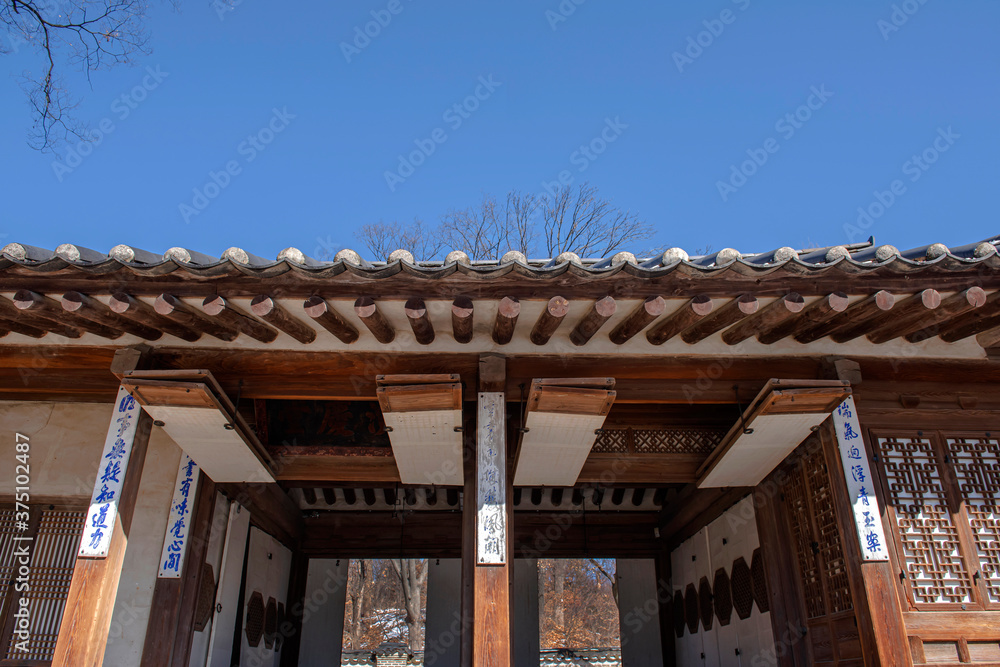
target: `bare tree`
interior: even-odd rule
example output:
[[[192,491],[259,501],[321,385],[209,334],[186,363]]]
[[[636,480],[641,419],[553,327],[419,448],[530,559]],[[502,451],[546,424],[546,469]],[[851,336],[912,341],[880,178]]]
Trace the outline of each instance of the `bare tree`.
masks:
[[[444,243],[439,231],[427,229],[421,220],[415,219],[412,224],[404,226],[397,222],[385,223],[381,221],[377,223],[363,225],[356,233],[356,237],[362,241],[375,259],[385,260],[393,250],[402,249],[411,251],[417,260],[429,260],[435,258],[442,250]]]
[[[427,561],[423,559],[394,559],[390,561],[400,580],[403,592],[406,615],[405,621],[408,630],[409,648],[413,650],[423,650],[422,626],[423,596],[427,581],[428,571]]]
[[[39,150],[50,151],[61,142],[71,137],[89,140],[87,128],[72,116],[72,112],[77,103],[63,83],[60,70],[66,66],[78,67],[89,81],[92,72],[130,62],[136,53],[147,53],[147,37],[144,26],[147,4],[146,0],[7,0],[0,5],[0,23],[7,31],[7,40],[0,44],[0,53],[17,53],[23,45],[31,46],[40,56],[40,70],[35,73],[26,72],[21,77],[21,86],[27,97],[33,116],[33,127],[29,134],[29,144]]]
[[[538,197],[516,191],[509,192],[502,203],[493,195],[485,195],[479,205],[451,211],[443,217],[437,230],[429,230],[418,220],[406,227],[397,223],[366,225],[358,230],[357,236],[376,258],[384,258],[395,248],[409,249],[419,259],[430,259],[446,248],[465,251],[473,260],[499,259],[508,250],[516,250],[528,255],[540,251],[552,258],[567,250],[582,256],[607,256],[653,237],[654,228],[635,213],[619,208],[600,196],[596,187],[585,183],[575,189],[567,188],[557,191],[554,196]]]
[[[351,648],[356,649],[361,648],[364,631],[363,623],[366,598],[371,581],[370,567],[366,561],[359,559],[350,563],[351,569],[356,568],[356,577],[349,589],[349,599],[351,615],[350,622],[350,628]]]
[[[542,208],[544,244],[549,257],[555,257],[564,252],[573,252],[581,256],[607,257],[631,244],[651,238],[655,230],[636,214],[613,206],[610,201],[599,196],[596,187],[583,183],[575,191],[569,187],[561,189],[552,196],[545,199]]]

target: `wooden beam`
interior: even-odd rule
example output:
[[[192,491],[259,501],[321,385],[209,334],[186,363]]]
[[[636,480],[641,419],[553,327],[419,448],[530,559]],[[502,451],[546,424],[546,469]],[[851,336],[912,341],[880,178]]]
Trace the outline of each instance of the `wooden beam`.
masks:
[[[789,336],[795,336],[819,326],[826,322],[847,308],[849,304],[849,299],[847,295],[841,292],[834,292],[816,300],[803,309],[797,317],[787,319],[765,328],[756,334],[758,341],[764,344],[772,344]]]
[[[570,339],[574,345],[581,346],[585,345],[596,333],[616,312],[617,305],[612,296],[605,296],[594,303],[586,314],[572,331],[570,335]]]
[[[669,340],[694,324],[712,312],[714,304],[711,298],[705,295],[696,295],[657,325],[646,334],[647,339],[651,344],[660,345]]]
[[[926,339],[915,337],[910,341],[910,334],[926,331],[933,327],[939,327],[942,322],[983,307],[986,303],[986,292],[980,287],[971,287],[941,301],[940,305],[931,312],[917,310],[911,317],[891,320],[877,330],[868,334],[868,340],[874,343],[884,343],[900,336],[905,336],[912,344]]]
[[[492,331],[492,337],[495,342],[500,345],[506,345],[512,338],[520,312],[520,304],[518,299],[513,297],[505,297],[499,301],[497,312]]]
[[[429,319],[426,306],[423,300],[419,298],[412,298],[407,300],[404,306],[404,311],[417,342],[422,345],[430,345],[434,340],[435,336],[433,326]]]
[[[158,340],[164,333],[151,326],[124,317],[115,312],[103,303],[79,292],[66,292],[61,299],[61,304],[64,311],[74,314],[98,324],[104,324],[150,341]]]
[[[208,297],[203,302],[202,307],[205,312],[237,331],[261,342],[268,343],[273,342],[277,337],[277,330],[251,317],[227,301],[224,297],[217,295]]]
[[[638,306],[610,333],[609,337],[616,345],[622,345],[640,332],[661,315],[665,309],[665,302],[661,296],[648,297]]]
[[[466,297],[461,296],[454,299],[451,309],[452,330],[454,338],[458,343],[466,344],[470,342],[473,336],[474,308],[472,300]]]
[[[369,297],[361,297],[356,300],[354,307],[357,316],[379,342],[383,344],[387,344],[393,341],[395,337],[395,331],[379,310],[377,305],[373,299]]]
[[[290,314],[271,297],[267,295],[257,295],[251,302],[251,311],[254,315],[275,327],[301,343],[306,344],[314,342],[316,335],[315,331]]]
[[[118,502],[118,506],[107,556],[103,558],[87,558],[77,557],[62,616],[52,662],[53,667],[96,667],[102,664],[106,647],[138,491],[153,420],[145,411],[139,410],[137,416],[137,426]]]
[[[305,300],[303,306],[306,314],[344,343],[351,344],[359,338],[358,330],[344,318],[321,297],[313,296]]]
[[[121,316],[137,322],[146,323],[168,334],[189,342],[195,342],[201,338],[201,332],[192,330],[172,319],[160,315],[154,308],[124,292],[119,291],[113,293],[110,298],[109,305],[110,309]]]
[[[64,323],[76,330],[87,332],[109,339],[117,339],[123,335],[122,331],[114,328],[93,322],[73,313],[69,313],[63,310],[60,303],[46,296],[27,290],[17,290],[13,299],[15,307],[38,317],[38,318],[52,321],[59,325]]]
[[[729,345],[735,345],[749,338],[770,330],[801,312],[805,307],[804,299],[799,294],[792,292],[774,301],[762,309],[738,322],[723,333],[722,337],[724,342]]]
[[[726,304],[709,316],[704,318],[681,332],[681,337],[687,344],[694,344],[756,312],[759,306],[757,299],[750,294],[743,294]]]
[[[22,316],[20,311],[6,297],[0,296],[0,324],[4,329],[34,338],[40,338],[49,332],[50,328],[59,326],[49,321],[36,319],[28,315]],[[82,332],[77,332],[77,337],[82,336]]]
[[[871,317],[857,322],[852,325],[840,329],[830,336],[834,341],[840,343],[848,342],[858,337],[878,330],[887,325],[905,331],[907,327],[912,325],[919,326],[920,320],[929,316],[932,311],[940,306],[941,300],[940,293],[933,289],[926,289],[901,301],[889,311],[879,311]]]
[[[910,342],[918,342],[938,335],[947,342],[954,342],[987,331],[1000,325],[1000,290],[989,295],[982,305],[957,315],[952,319],[932,324],[905,337]]]
[[[223,341],[232,342],[237,338],[238,332],[228,326],[218,323],[172,295],[164,293],[157,297],[154,306],[155,311],[162,316],[170,318],[188,328],[208,334]]]
[[[803,344],[812,342],[850,327],[873,316],[889,310],[893,307],[895,300],[894,296],[889,292],[882,290],[862,300],[850,305],[846,309],[830,318],[800,332],[794,336],[795,340]]]
[[[529,336],[532,343],[540,346],[546,344],[567,314],[569,310],[569,301],[562,296],[555,296],[548,300],[545,308],[539,316]]]

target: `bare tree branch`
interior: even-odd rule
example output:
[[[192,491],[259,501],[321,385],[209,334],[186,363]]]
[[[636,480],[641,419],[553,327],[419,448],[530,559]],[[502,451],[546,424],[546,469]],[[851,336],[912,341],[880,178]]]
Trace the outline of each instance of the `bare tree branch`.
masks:
[[[89,83],[91,72],[131,62],[135,53],[147,54],[147,36],[144,25],[148,6],[145,0],[5,0],[0,6],[0,24],[6,28],[10,44],[4,52],[18,52],[21,45],[29,45],[40,55],[42,62],[40,73],[25,72],[19,80],[32,112],[33,126],[29,134],[29,145],[41,151],[51,151],[62,142],[72,137],[89,141],[89,131],[71,114],[77,105],[58,73],[62,63],[79,68]]]

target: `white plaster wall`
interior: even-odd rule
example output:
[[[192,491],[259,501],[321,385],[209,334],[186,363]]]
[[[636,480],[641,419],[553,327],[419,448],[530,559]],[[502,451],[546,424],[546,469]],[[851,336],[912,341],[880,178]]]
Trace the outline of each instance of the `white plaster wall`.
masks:
[[[5,445],[0,449],[6,454],[0,462],[0,497],[13,495],[15,464],[12,445],[15,441],[15,432],[29,437],[30,445],[30,491],[32,498],[62,497],[84,503],[89,503],[112,412],[112,404],[29,402],[1,401],[0,406],[0,441]]]

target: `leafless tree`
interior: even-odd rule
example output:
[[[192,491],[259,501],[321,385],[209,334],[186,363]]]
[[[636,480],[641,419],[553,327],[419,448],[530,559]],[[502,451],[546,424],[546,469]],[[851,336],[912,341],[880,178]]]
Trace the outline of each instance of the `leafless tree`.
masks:
[[[426,585],[428,573],[428,565],[426,559],[394,559],[390,561],[399,578],[403,592],[406,615],[405,621],[408,631],[409,649],[414,650],[423,650],[423,638],[421,632],[423,627],[422,616],[424,606],[423,595]]]
[[[413,253],[417,260],[428,260],[437,256],[445,245],[439,231],[427,229],[421,220],[415,219],[413,223],[404,226],[397,222],[385,223],[381,221],[377,223],[363,225],[356,233],[357,238],[363,242],[375,260],[386,260],[390,253],[398,249],[406,249]]]
[[[567,250],[582,256],[607,256],[653,237],[654,228],[637,214],[617,207],[599,195],[597,188],[586,183],[574,188],[564,188],[553,195],[537,196],[511,190],[502,202],[488,194],[476,206],[450,210],[436,230],[430,230],[419,220],[406,227],[397,223],[365,225],[356,234],[376,258],[382,259],[397,248],[409,249],[419,259],[432,259],[445,248],[464,251],[474,260],[498,259],[510,249],[529,255],[540,251],[552,258]]]
[[[0,4],[0,24],[6,31],[6,39],[0,38],[0,53],[17,53],[24,46],[30,46],[39,56],[41,65],[37,73],[25,72],[20,78],[21,86],[27,97],[33,116],[33,125],[29,135],[29,144],[39,150],[50,151],[64,140],[74,137],[84,140],[89,139],[87,128],[72,115],[77,102],[69,92],[60,73],[66,66],[79,68],[89,82],[92,72],[131,62],[134,55],[147,53],[147,37],[144,24],[148,6],[146,0],[7,0]]]

